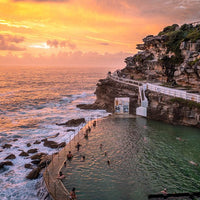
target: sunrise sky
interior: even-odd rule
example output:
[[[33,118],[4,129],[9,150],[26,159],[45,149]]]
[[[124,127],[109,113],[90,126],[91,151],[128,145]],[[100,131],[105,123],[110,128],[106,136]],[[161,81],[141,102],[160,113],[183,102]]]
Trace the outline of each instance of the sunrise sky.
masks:
[[[19,65],[74,66],[92,66],[113,65],[124,66],[123,62],[124,58],[137,52],[135,48],[137,43],[141,43],[143,38],[147,35],[151,34],[155,35],[164,27],[175,23],[182,24],[200,20],[200,0],[0,0],[0,65]]]

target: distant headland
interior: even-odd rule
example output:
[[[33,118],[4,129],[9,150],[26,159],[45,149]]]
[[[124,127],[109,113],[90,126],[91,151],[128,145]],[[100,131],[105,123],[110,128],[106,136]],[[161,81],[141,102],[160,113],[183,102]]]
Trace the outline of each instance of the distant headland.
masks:
[[[159,120],[174,124],[198,127],[200,128],[200,46],[200,22],[196,22],[189,24],[185,24],[181,26],[175,24],[165,27],[157,36],[149,35],[143,39],[144,44],[138,44],[136,48],[139,50],[138,53],[130,57],[125,58],[126,67],[120,70],[116,70],[113,74],[109,73],[107,78],[99,80],[95,93],[97,97],[97,99],[95,103],[91,105],[78,105],[78,107],[86,109],[105,109],[110,112],[114,112],[115,110],[114,106],[115,98],[122,97],[128,97],[130,100],[129,107],[129,114],[136,114],[138,108],[142,102],[142,98],[139,85],[146,83],[157,85],[158,87],[151,91],[146,84],[145,86],[144,95],[148,102],[146,107],[147,111],[146,117],[152,119]],[[159,86],[159,90],[167,90],[167,88],[171,89],[173,95],[169,93],[157,91]],[[139,87],[134,86],[131,82],[136,81]],[[181,94],[176,95],[176,91]]]

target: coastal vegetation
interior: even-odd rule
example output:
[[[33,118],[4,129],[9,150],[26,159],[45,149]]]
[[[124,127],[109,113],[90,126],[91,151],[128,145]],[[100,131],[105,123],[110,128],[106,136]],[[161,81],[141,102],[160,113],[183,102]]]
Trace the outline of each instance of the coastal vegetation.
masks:
[[[176,97],[174,99],[173,97],[170,101],[173,103],[178,103],[183,106],[191,108],[195,108],[193,107],[200,109],[200,103],[198,103],[194,101],[184,99]]]

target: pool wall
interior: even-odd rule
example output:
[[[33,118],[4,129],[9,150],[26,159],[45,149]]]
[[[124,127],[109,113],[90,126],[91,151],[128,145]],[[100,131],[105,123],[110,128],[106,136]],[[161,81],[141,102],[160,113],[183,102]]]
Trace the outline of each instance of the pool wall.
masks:
[[[64,164],[64,163],[66,160],[68,152],[71,151],[72,153],[77,151],[75,147],[75,145],[83,139],[84,139],[84,134],[88,126],[92,127],[92,125],[93,121],[96,121],[98,125],[98,119],[95,119],[88,122],[74,137],[63,149],[56,154],[53,154],[51,163],[45,169],[43,176],[46,187],[50,195],[53,200],[64,200],[62,199],[70,200],[69,195],[69,191],[66,189],[61,180],[57,179],[57,177]]]

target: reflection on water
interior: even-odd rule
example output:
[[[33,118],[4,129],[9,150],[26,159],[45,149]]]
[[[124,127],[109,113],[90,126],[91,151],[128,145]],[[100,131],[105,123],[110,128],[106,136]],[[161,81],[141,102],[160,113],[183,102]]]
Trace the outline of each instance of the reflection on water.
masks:
[[[199,166],[191,165],[190,160],[200,165],[200,158],[199,154],[200,150],[200,133],[199,129],[168,125],[160,122],[148,121],[143,118],[110,118],[101,120],[95,129],[93,128],[88,140],[81,141],[82,146],[79,152],[76,152],[72,162],[67,164],[67,168],[63,169],[63,173],[67,174],[67,179],[63,182],[69,190],[73,187],[77,187],[77,193],[80,200],[110,200],[147,199],[147,194],[160,192],[163,188],[167,188],[168,192],[172,193],[177,192],[190,192],[199,191],[200,183],[200,170]],[[81,155],[87,156],[85,162],[81,162]],[[102,150],[99,147],[100,144],[104,144]],[[110,159],[110,166],[106,163]],[[107,156],[104,155],[106,150]]]

